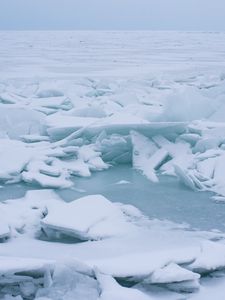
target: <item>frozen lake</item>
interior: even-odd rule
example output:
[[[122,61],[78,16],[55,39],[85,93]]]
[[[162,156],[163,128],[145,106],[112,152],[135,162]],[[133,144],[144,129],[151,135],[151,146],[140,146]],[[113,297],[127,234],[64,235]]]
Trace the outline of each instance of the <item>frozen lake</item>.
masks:
[[[90,32],[86,31],[74,32],[1,32],[0,36],[0,276],[0,300],[7,293],[27,299],[50,299],[54,300],[85,299],[103,299],[99,293],[99,286],[108,293],[110,284],[114,284],[115,299],[144,299],[138,296],[128,297],[141,291],[155,300],[202,299],[224,300],[225,238],[225,202],[214,202],[212,191],[225,201],[224,171],[225,167],[225,32]],[[137,289],[126,289],[113,280],[119,278],[121,283],[131,279],[137,284]],[[18,270],[28,271],[27,284],[23,286],[17,276]],[[28,270],[39,272],[42,268],[41,281],[35,281]],[[45,279],[50,286],[46,291],[41,290]],[[48,274],[49,265],[52,265],[52,274]],[[45,297],[36,298],[36,292]],[[8,279],[7,289],[3,286]],[[216,279],[210,279],[215,276],[223,276]],[[120,298],[120,291],[126,295]]]
[[[206,192],[195,192],[187,188],[183,185],[175,178],[168,176],[160,176],[160,183],[153,183],[143,176],[129,165],[122,165],[112,167],[105,171],[93,173],[90,178],[86,178],[74,177],[74,187],[70,189],[58,190],[57,192],[65,201],[69,202],[77,198],[91,194],[102,194],[110,200],[114,202],[120,202],[126,204],[131,204],[140,209],[143,213],[151,218],[155,218],[163,220],[168,220],[179,223],[185,223],[190,225],[192,229],[209,230],[218,230],[225,231],[225,204],[216,202],[211,199],[212,193]],[[0,199],[4,200],[12,198],[18,198],[24,196],[26,190],[34,189],[38,189],[38,187],[21,184],[14,184],[12,185],[5,185],[0,191]]]

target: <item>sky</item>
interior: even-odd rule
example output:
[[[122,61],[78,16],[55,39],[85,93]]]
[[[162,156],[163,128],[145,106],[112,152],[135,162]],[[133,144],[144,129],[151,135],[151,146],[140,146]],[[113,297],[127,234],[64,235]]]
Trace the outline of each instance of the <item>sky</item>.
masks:
[[[0,0],[0,30],[196,30],[225,31],[225,0]]]

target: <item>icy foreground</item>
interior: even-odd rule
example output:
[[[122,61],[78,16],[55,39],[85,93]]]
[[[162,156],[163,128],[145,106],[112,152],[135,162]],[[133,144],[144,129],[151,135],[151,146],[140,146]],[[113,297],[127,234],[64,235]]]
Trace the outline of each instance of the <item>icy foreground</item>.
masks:
[[[223,239],[225,234],[184,231],[182,226],[146,219],[134,206],[111,203],[101,195],[87,196],[66,204],[52,190],[36,190],[28,192],[24,198],[5,201],[0,206],[1,211],[5,218],[5,223],[1,228],[1,233],[7,228],[7,239],[5,235],[0,248],[0,291],[2,295],[19,295],[26,299],[63,299],[74,299],[75,294],[82,299],[117,299],[118,295],[123,299],[156,299],[153,292],[149,293],[148,288],[164,286],[163,290],[158,291],[160,297],[166,297],[166,289],[178,297],[180,293],[191,293],[199,290],[201,276],[225,268],[225,243],[213,242],[207,239]],[[121,285],[120,281],[128,284],[135,287],[128,288]],[[65,237],[71,237],[70,243],[65,242]],[[89,241],[81,243],[84,239]]]
[[[46,300],[99,299],[108,300],[177,299],[223,299],[224,291],[225,250],[224,233],[194,231],[190,228],[168,222],[149,219],[133,206],[114,203],[101,195],[90,195],[65,203],[56,192],[60,189],[74,189],[77,177],[91,177],[95,171],[106,171],[117,164],[130,164],[151,182],[159,183],[161,175],[173,176],[188,188],[197,191],[211,191],[216,201],[225,201],[225,72],[224,53],[225,45],[223,33],[153,33],[149,32],[123,33],[85,32],[43,33],[1,32],[0,59],[1,66],[0,79],[0,181],[2,187],[10,183],[26,184],[29,190],[24,197],[0,202],[0,299],[10,300],[33,299]]]

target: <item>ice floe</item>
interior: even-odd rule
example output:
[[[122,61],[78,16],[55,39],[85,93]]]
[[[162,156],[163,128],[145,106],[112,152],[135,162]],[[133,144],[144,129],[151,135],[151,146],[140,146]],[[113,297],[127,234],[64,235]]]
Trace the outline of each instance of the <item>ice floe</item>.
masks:
[[[125,234],[131,230],[134,230],[134,226],[126,220],[126,216],[120,207],[110,202],[104,197],[100,195],[93,195],[84,197],[63,205],[56,206],[50,210],[45,218],[41,220],[42,227],[47,234],[53,230],[69,235],[73,236],[81,240],[89,240],[87,239],[96,240],[117,235]]]

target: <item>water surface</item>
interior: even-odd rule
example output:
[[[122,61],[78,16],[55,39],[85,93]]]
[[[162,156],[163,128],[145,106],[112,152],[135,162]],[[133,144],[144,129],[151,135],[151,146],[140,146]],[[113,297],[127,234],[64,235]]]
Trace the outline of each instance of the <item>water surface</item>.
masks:
[[[74,188],[70,189],[58,190],[57,192],[64,200],[68,202],[83,196],[91,194],[102,194],[110,200],[114,202],[119,202],[133,205],[140,209],[143,213],[151,218],[164,219],[179,223],[187,223],[193,228],[204,230],[211,230],[215,229],[225,231],[225,204],[221,203],[217,203],[211,199],[212,194],[208,192],[195,192],[180,184],[176,178],[168,176],[160,176],[160,183],[153,183],[136,171],[129,165],[119,165],[111,168],[105,171],[93,173],[91,177],[87,178],[74,177]],[[26,190],[35,189],[39,187],[30,186],[23,184],[15,184],[13,185],[7,185],[0,189],[0,200],[24,197]]]

